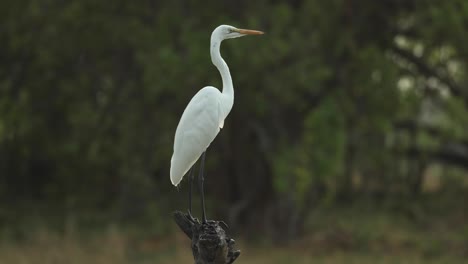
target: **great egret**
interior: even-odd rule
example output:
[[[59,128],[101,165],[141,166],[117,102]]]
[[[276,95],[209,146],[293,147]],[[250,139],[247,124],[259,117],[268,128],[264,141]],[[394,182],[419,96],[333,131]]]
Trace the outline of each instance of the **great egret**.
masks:
[[[220,25],[212,32],[210,44],[210,51],[212,63],[216,66],[222,76],[223,89],[221,93],[217,88],[211,86],[207,86],[200,90],[191,100],[185,109],[180,120],[176,130],[174,144],[174,151],[171,160],[170,178],[173,185],[177,186],[180,182],[185,174],[190,170],[189,177],[190,184],[189,197],[189,212],[191,215],[191,207],[192,185],[193,174],[192,167],[202,154],[199,178],[199,187],[201,194],[202,210],[202,221],[206,223],[206,217],[203,186],[204,176],[205,151],[223,126],[224,120],[232,109],[234,98],[234,93],[231,75],[228,66],[221,56],[220,49],[221,42],[226,39],[236,38],[248,35],[260,35],[264,33],[256,30],[240,29],[227,25]]]

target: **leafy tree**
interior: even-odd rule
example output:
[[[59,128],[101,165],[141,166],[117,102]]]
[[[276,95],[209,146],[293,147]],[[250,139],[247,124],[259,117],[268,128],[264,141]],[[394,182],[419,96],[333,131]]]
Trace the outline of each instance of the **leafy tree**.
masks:
[[[319,204],[348,201],[358,193],[376,193],[390,195],[403,183],[407,192],[419,193],[425,168],[435,161],[466,168],[468,95],[466,74],[468,2],[461,0],[439,2],[419,0],[411,1],[272,1],[173,1],[114,2],[82,0],[70,2],[48,1],[9,1],[0,3],[0,195],[2,203],[20,211],[44,204],[64,212],[87,210],[111,212],[110,216],[133,220],[146,214],[152,219],[166,215],[176,207],[185,205],[168,179],[173,136],[179,117],[190,98],[205,85],[221,86],[221,81],[209,58],[208,46],[211,30],[220,23],[266,30],[267,34],[261,38],[244,39],[223,44],[222,52],[232,70],[236,94],[236,102],[222,132],[208,152],[207,192],[211,200],[210,211],[227,218],[230,225],[292,237],[300,232],[311,210]],[[288,227],[284,229],[273,228],[278,224]]]

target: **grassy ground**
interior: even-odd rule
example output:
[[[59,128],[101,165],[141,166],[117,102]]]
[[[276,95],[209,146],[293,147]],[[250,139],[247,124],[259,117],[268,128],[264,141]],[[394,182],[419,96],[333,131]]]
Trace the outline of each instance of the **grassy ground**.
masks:
[[[98,238],[82,241],[64,237],[60,238],[47,233],[39,234],[36,241],[20,245],[2,243],[0,250],[0,263],[19,264],[47,264],[58,263],[81,264],[119,264],[136,263],[141,264],[158,263],[162,264],[177,263],[193,263],[192,257],[189,251],[189,243],[185,238],[179,237],[167,238],[163,241],[153,241],[139,242],[137,248],[128,240],[120,234],[111,232]],[[375,264],[406,263],[410,264],[427,263],[467,263],[466,255],[456,254],[452,252],[431,254],[427,252],[411,249],[391,248],[387,249],[369,250],[329,249],[322,253],[318,253],[314,250],[308,251],[308,244],[298,244],[286,247],[260,246],[247,245],[242,243],[238,246],[244,251],[237,262],[246,264],[299,263],[344,263]]]
[[[264,243],[251,243],[239,242],[237,246],[243,252],[236,263],[252,264],[297,263],[355,263],[364,264],[409,263],[413,264],[424,263],[468,263],[468,211],[443,208],[427,210],[418,206],[414,209],[410,206],[403,211],[367,207],[361,205],[339,209],[323,209],[313,214],[308,228],[310,233],[299,240],[280,246]],[[4,235],[0,243],[0,264],[108,264],[193,263],[189,247],[189,240],[180,232],[162,236],[134,234],[111,226],[105,230],[85,234],[77,230],[71,225],[66,230],[59,233],[51,231],[47,228],[35,228],[21,239],[12,239],[10,235]]]

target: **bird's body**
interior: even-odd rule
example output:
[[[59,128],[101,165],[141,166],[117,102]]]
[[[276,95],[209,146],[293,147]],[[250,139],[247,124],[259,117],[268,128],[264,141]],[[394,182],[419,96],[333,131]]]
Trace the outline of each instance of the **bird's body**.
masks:
[[[233,100],[229,97],[223,94],[217,89],[211,86],[207,86],[200,90],[191,100],[183,113],[176,131],[174,145],[174,152],[171,161],[171,180],[174,185],[178,185],[182,178],[188,171],[208,147],[217,135],[224,124],[224,120],[232,108]]]
[[[185,174],[189,171],[203,153],[203,156],[200,168],[199,185],[202,199],[203,215],[203,222],[206,222],[203,187],[203,174],[205,157],[204,153],[217,135],[224,124],[225,119],[231,110],[234,102],[234,92],[231,75],[228,66],[221,56],[220,51],[221,42],[226,39],[235,38],[247,35],[256,35],[263,34],[263,32],[253,30],[239,29],[226,25],[221,25],[216,28],[211,35],[210,46],[210,53],[212,61],[219,71],[222,79],[223,87],[222,92],[216,88],[211,86],[204,87],[194,96],[187,106],[183,113],[176,130],[174,142],[174,151],[171,160],[170,178],[173,185],[177,186],[180,182]],[[189,213],[191,213],[191,197],[192,171],[190,174]]]

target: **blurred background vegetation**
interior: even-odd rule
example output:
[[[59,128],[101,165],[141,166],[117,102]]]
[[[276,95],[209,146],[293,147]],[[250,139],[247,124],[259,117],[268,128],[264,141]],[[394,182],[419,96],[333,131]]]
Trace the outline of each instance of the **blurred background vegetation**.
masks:
[[[185,210],[188,188],[185,180],[178,191],[169,182],[169,169],[175,129],[186,104],[197,91],[207,85],[221,86],[220,76],[209,59],[209,36],[218,24],[265,30],[266,36],[228,41],[223,44],[222,53],[230,67],[236,92],[235,105],[221,132],[207,153],[206,189],[209,218],[225,220],[231,227],[232,235],[242,241],[240,263],[308,263],[463,263],[468,256],[468,74],[468,1],[388,0],[193,1],[179,1],[26,0],[22,1],[1,1],[0,7],[0,263],[191,263],[189,243],[173,223],[172,211]]]

